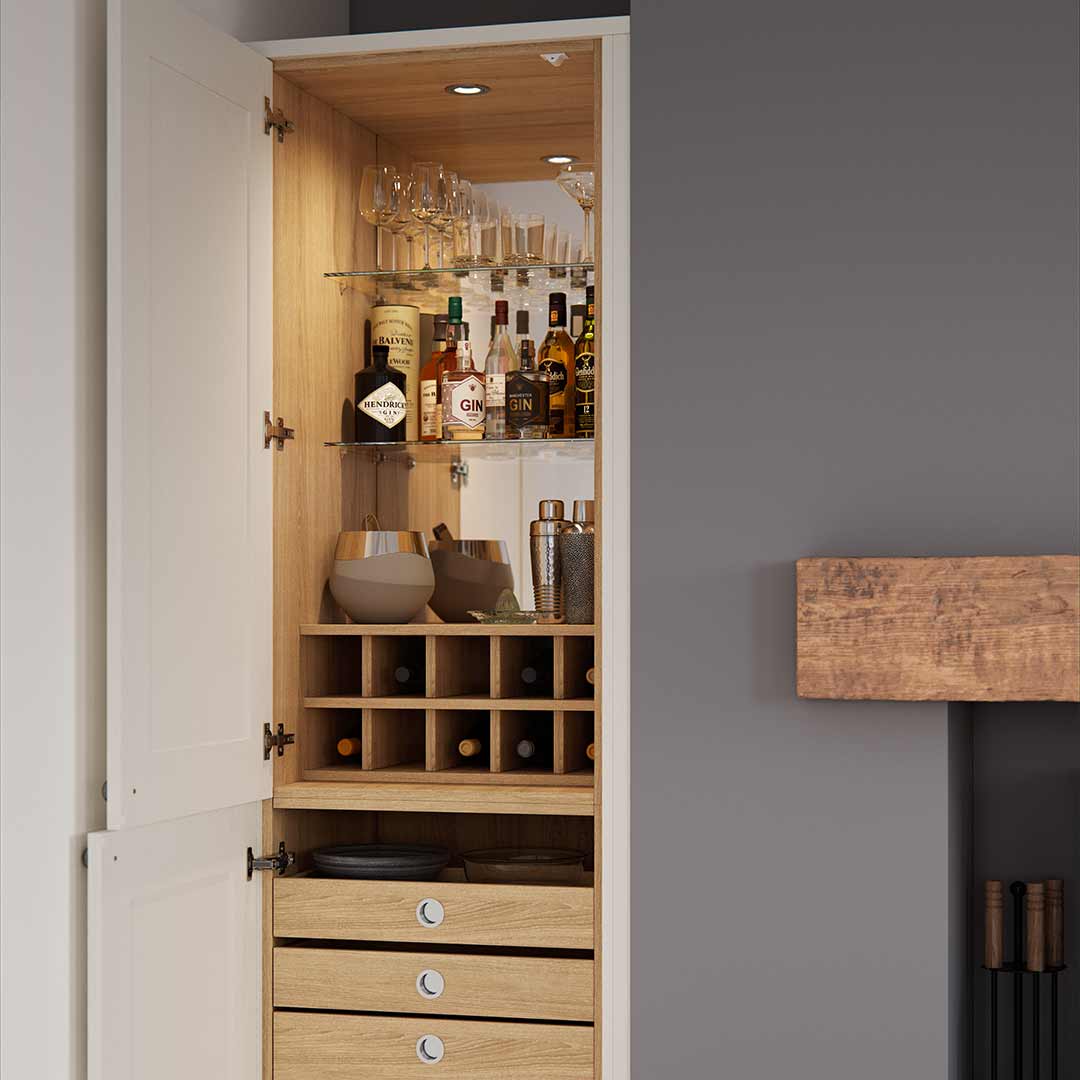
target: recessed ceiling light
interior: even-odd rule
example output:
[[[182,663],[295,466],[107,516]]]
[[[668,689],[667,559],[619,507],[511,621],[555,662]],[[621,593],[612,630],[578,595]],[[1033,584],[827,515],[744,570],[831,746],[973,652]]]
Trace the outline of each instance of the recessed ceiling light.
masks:
[[[481,84],[453,84],[445,87],[445,92],[465,96],[476,96],[488,93],[491,87]]]
[[[549,164],[562,165],[575,163],[579,160],[577,156],[564,154],[556,154],[543,157],[541,160]]]

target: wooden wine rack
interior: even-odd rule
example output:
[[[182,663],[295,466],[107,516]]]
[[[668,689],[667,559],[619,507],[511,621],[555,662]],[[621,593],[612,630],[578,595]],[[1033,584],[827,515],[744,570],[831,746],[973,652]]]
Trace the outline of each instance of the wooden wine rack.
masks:
[[[301,626],[301,679],[307,731],[301,775],[303,781],[333,781],[486,784],[528,786],[593,787],[593,765],[585,751],[594,738],[595,699],[585,673],[595,665],[593,626],[413,624],[391,625],[322,624]],[[544,753],[540,764],[525,763],[515,753],[518,741],[531,734]],[[465,758],[457,751],[460,740],[480,737],[486,750],[479,758]],[[336,745],[342,737],[360,738],[360,760],[341,758]],[[404,689],[395,674],[401,668],[409,673]]]

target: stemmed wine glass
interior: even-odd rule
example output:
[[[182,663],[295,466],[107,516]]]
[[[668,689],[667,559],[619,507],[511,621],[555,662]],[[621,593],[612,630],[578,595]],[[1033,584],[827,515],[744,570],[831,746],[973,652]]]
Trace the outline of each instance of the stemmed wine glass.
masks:
[[[393,208],[394,186],[398,178],[396,169],[389,165],[373,165],[364,167],[361,183],[359,207],[363,219],[376,228],[376,271],[382,271],[382,233],[383,227],[390,225],[396,215]]]
[[[588,262],[592,262],[591,213],[595,204],[595,178],[593,165],[589,163],[574,163],[563,168],[557,178],[557,182],[564,191],[579,204],[584,213],[584,232],[582,250],[582,260]]]
[[[410,203],[413,217],[422,224],[424,232],[424,270],[430,270],[430,235],[431,225],[437,221],[441,213],[445,191],[443,168],[440,163],[420,162],[413,166]]]
[[[455,266],[468,266],[471,261],[471,226],[474,207],[472,185],[468,179],[460,178],[458,182],[458,203],[456,225],[460,238],[457,244],[457,252],[454,259]]]
[[[455,202],[458,197],[458,189],[459,183],[457,174],[451,171],[444,171],[442,177],[439,212],[433,221],[439,234],[439,264],[441,269],[446,266],[446,239],[451,236],[454,224]]]

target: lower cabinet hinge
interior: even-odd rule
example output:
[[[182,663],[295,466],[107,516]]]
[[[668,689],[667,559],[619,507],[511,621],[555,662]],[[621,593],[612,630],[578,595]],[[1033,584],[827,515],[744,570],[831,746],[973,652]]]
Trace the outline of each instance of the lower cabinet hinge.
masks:
[[[269,760],[272,752],[276,746],[278,756],[283,756],[285,746],[295,744],[295,734],[285,732],[283,724],[278,724],[276,732],[273,731],[270,724],[266,723],[264,727],[264,760]]]
[[[270,411],[264,411],[264,448],[270,448],[272,442],[276,441],[276,447],[277,451],[283,451],[285,441],[295,439],[294,429],[286,426],[283,417],[277,417],[276,424],[272,421]]]
[[[287,118],[282,110],[273,108],[269,97],[264,97],[264,133],[268,135],[273,131],[277,131],[277,138],[279,142],[284,142],[285,135],[296,130],[294,123]]]
[[[295,863],[295,854],[286,850],[284,840],[279,845],[277,854],[272,856],[255,858],[252,847],[247,849],[247,879],[251,880],[255,871],[273,871],[280,875],[284,873],[287,868]]]

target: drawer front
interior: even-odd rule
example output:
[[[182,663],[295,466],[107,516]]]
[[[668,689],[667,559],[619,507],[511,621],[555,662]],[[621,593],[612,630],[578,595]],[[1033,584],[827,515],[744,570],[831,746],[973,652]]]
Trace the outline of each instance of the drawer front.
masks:
[[[276,1012],[274,1016],[274,1080],[401,1080],[408,1077],[429,1080],[592,1080],[593,1028],[542,1024],[524,1024],[395,1017],[346,1016],[329,1014]]]
[[[484,885],[455,882],[393,882],[284,877],[274,881],[274,935],[280,937],[482,945],[592,950],[593,946],[593,890],[588,887]]]
[[[349,1011],[414,1013],[593,1022],[593,964],[591,960],[412,952],[405,953],[291,946],[275,948],[273,962],[274,1005],[278,1007]]]

